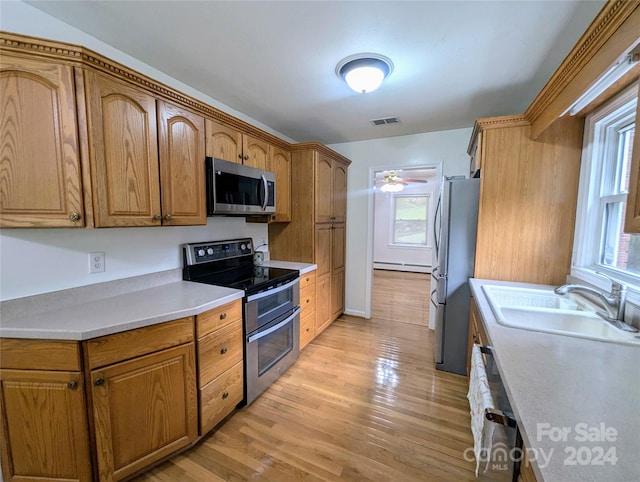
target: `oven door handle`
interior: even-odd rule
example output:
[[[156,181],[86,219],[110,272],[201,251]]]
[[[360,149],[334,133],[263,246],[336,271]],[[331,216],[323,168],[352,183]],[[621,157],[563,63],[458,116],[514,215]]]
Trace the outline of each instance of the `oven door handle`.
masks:
[[[272,289],[252,295],[247,298],[247,302],[250,302],[261,299],[265,297],[269,296],[287,289],[293,286],[294,284],[299,282],[299,278],[297,278],[292,281],[286,284],[273,289]]]
[[[248,337],[248,343],[251,343],[264,337],[281,328],[287,324],[297,316],[298,316],[301,311],[301,307],[297,307],[291,315],[284,320],[273,326],[265,330],[255,334]]]

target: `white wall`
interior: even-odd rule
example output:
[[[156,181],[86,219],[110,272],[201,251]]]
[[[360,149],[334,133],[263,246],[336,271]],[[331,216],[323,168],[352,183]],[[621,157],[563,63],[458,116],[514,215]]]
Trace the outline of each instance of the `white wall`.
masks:
[[[385,193],[376,189],[374,196],[374,239],[373,256],[374,266],[384,269],[396,269],[406,271],[428,272],[432,262],[433,222],[435,207],[435,191],[438,181],[431,181],[425,184],[409,183],[398,195],[413,194],[417,195],[428,194],[427,215],[427,246],[405,246],[392,244],[393,216],[393,200],[397,193]],[[404,171],[403,175],[411,177],[410,171]]]
[[[179,247],[180,243],[253,236],[255,243],[267,238],[267,224],[246,224],[243,218],[210,218],[207,226],[189,227],[81,229],[3,229],[0,233],[0,301],[9,299],[182,267]],[[74,28],[22,2],[2,0],[0,23],[1,30],[82,45],[248,122],[292,143],[293,141],[283,135],[133,58]],[[88,255],[89,251],[104,251],[106,255],[106,272],[98,274],[88,275]]]
[[[330,145],[331,148],[352,160],[348,173],[346,272],[346,312],[363,317],[367,312],[369,301],[367,297],[367,272],[371,273],[371,266],[368,266],[367,257],[371,252],[372,247],[368,246],[367,237],[369,226],[370,199],[369,170],[381,166],[420,166],[442,164],[444,176],[461,175],[468,175],[469,167],[469,158],[466,152],[472,129],[467,128],[453,130]]]

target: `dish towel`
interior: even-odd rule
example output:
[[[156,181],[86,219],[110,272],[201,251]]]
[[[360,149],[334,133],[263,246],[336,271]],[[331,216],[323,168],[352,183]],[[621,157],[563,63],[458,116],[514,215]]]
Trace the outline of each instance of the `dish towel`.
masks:
[[[478,345],[474,344],[472,348],[469,389],[467,396],[470,405],[471,423],[471,427],[474,440],[474,453],[476,461],[476,478],[482,460],[486,460],[485,473],[489,464],[495,423],[488,421],[485,416],[485,409],[495,409],[489,386],[483,359],[482,354]]]

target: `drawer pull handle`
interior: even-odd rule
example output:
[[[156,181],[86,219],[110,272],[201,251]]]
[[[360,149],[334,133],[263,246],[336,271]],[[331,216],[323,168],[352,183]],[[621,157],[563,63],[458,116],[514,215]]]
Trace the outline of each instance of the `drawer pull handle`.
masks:
[[[225,391],[222,395],[222,399],[224,399],[228,398],[229,394],[229,392]]]
[[[223,355],[227,353],[227,347],[223,347],[220,351],[221,355]]]
[[[97,386],[101,386],[105,383],[105,379],[103,378],[99,378],[95,380],[95,385]]]
[[[306,302],[309,303],[310,303],[310,299],[307,299]]]
[[[225,313],[227,312],[223,313],[220,315],[220,319],[223,320],[227,318],[227,313]]]
[[[80,216],[79,213],[75,212],[73,212],[69,214],[69,220],[73,222],[76,222],[80,220]]]
[[[73,389],[72,390],[77,388],[77,382],[73,381],[72,381],[68,383],[67,386],[69,389]]]
[[[309,282],[310,280],[309,276],[308,278],[307,276],[306,281]]]

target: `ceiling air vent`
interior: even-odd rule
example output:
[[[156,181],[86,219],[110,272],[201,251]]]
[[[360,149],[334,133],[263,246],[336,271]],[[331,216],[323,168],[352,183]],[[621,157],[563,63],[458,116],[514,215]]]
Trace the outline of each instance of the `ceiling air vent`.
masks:
[[[370,121],[374,126],[380,126],[400,123],[400,119],[397,117],[390,117],[386,118],[374,119]]]

